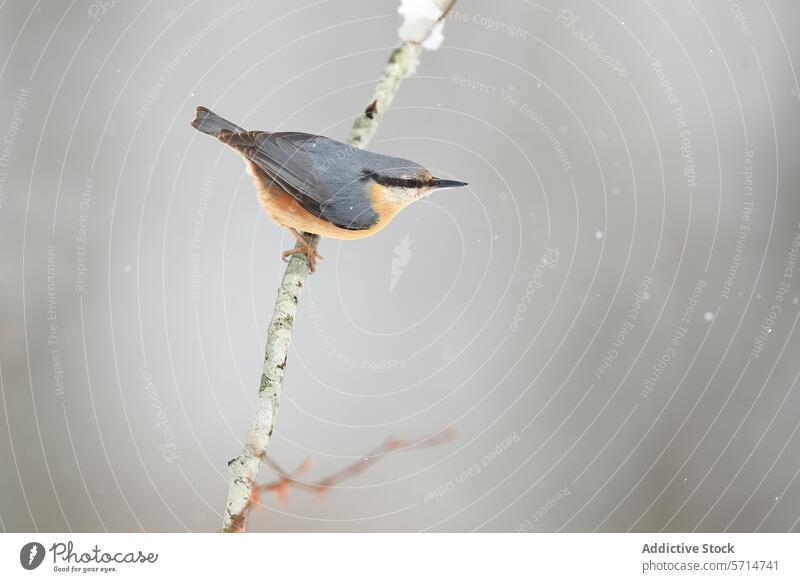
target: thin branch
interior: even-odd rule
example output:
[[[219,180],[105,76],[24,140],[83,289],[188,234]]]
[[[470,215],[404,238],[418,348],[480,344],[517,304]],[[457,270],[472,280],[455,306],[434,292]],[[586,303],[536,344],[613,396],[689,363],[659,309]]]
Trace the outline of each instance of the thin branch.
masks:
[[[250,497],[241,515],[235,518],[233,522],[244,524],[250,511],[262,507],[261,499],[263,494],[275,493],[279,502],[284,504],[288,502],[288,492],[290,488],[303,489],[322,496],[342,482],[358,475],[379,461],[392,454],[433,447],[452,440],[455,436],[455,431],[450,428],[419,440],[403,440],[390,437],[382,444],[348,466],[322,479],[312,482],[303,481],[299,478],[312,467],[311,459],[307,459],[291,472],[287,472],[275,462],[267,457],[264,463],[276,473],[277,479],[254,487]]]
[[[283,385],[286,363],[301,292],[308,274],[307,255],[296,252],[290,260],[279,287],[271,321],[267,331],[265,354],[257,400],[252,423],[241,453],[229,462],[229,488],[223,527],[223,532],[244,531],[246,524],[245,508],[249,506],[256,483],[274,428]],[[422,43],[447,14],[457,0],[431,0],[442,13],[438,20],[431,22],[422,35],[422,41],[405,41],[392,53],[366,109],[355,121],[347,142],[358,148],[366,147],[379,125],[385,111],[392,102],[402,80],[416,69],[422,50]],[[306,240],[316,248],[320,236],[304,233]]]

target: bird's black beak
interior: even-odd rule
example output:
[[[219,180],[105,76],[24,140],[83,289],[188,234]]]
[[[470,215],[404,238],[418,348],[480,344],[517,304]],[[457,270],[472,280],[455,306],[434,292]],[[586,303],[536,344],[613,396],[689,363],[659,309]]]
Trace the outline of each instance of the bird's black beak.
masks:
[[[449,188],[460,187],[468,185],[468,183],[459,181],[434,178],[434,188]]]

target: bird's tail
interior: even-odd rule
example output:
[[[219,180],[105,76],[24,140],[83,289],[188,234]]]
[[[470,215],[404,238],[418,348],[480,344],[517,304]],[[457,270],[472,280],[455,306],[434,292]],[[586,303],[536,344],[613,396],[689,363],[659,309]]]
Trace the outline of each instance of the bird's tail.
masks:
[[[218,137],[220,131],[233,132],[244,132],[244,129],[234,124],[219,116],[205,107],[200,106],[196,108],[196,116],[191,125],[198,130],[214,137]]]

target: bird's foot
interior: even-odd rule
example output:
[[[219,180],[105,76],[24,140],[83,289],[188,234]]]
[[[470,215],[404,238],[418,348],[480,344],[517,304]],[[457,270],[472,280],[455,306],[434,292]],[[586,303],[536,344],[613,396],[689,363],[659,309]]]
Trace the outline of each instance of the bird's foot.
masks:
[[[306,255],[310,272],[314,272],[316,268],[316,263],[318,259],[325,259],[318,252],[314,246],[310,244],[294,229],[289,229],[298,241],[298,246],[291,249],[286,250],[282,252],[282,256],[285,258],[297,253],[302,253]]]
[[[283,251],[281,255],[285,258],[297,253],[301,253],[306,254],[308,262],[309,271],[313,273],[316,268],[316,263],[317,259],[325,259],[316,250],[314,247],[307,243],[304,247],[297,247]]]

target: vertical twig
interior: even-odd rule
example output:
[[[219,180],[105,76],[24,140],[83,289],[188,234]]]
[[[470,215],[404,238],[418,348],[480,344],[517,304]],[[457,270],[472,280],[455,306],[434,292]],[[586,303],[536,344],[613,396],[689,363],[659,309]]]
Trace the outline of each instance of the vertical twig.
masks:
[[[253,420],[241,454],[229,462],[229,489],[223,527],[224,532],[242,532],[246,526],[246,510],[256,492],[256,482],[273,432],[283,384],[286,363],[301,292],[308,274],[308,262],[305,254],[295,253],[290,260],[279,287],[271,321],[267,331],[264,362]],[[437,24],[443,20],[457,0],[431,0],[441,13],[441,17],[422,28],[419,41],[405,41],[392,53],[366,109],[355,121],[348,138],[348,143],[359,148],[366,147],[379,125],[385,110],[391,104],[402,80],[416,69],[422,50],[422,43]],[[320,236],[304,233],[306,240],[316,248]]]

